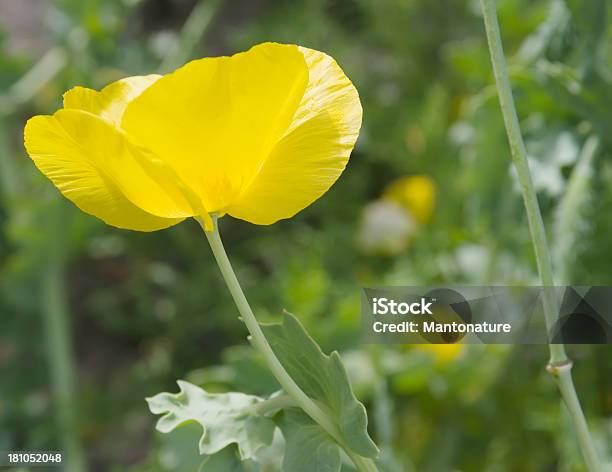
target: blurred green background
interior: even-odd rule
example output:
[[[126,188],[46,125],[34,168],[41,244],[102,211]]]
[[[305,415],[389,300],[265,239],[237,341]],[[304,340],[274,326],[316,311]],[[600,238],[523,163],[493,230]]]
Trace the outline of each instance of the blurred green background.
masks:
[[[493,82],[478,2],[462,0],[52,0],[0,0],[0,450],[59,450],[71,444],[75,455],[81,442],[88,471],[193,471],[189,462],[197,450],[197,434],[159,435],[143,398],[161,391],[177,391],[175,379],[183,378],[211,390],[268,394],[279,388],[245,341],[246,334],[197,223],[189,222],[151,234],[121,231],[77,210],[34,167],[23,150],[22,133],[26,118],[60,108],[62,92],[75,85],[97,88],[124,76],[168,71],[194,57],[235,53],[263,41],[298,43],[334,56],[358,88],[364,108],[364,127],[346,172],[324,197],[292,219],[262,228],[226,217],[220,221],[225,243],[257,315],[271,321],[285,308],[296,314],[325,351],[341,350],[359,398],[367,405],[371,431],[392,471],[585,471],[555,385],[545,372],[547,346],[433,347],[359,345],[360,286],[382,284],[538,284],[525,214],[510,165],[510,157]],[[518,108],[554,256],[557,283],[612,284],[612,10],[605,0],[499,0],[500,21]],[[612,349],[607,346],[571,346],[577,387],[602,456],[612,471]],[[64,359],[73,359],[75,376]]]

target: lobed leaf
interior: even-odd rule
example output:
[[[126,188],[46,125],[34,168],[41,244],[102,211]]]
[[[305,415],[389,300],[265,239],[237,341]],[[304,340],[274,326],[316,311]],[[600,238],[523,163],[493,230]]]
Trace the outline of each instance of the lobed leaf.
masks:
[[[204,459],[204,460],[197,472],[258,472],[260,469],[256,464],[248,460],[245,461],[241,460],[235,452],[234,448],[230,446],[225,448],[219,452]]]
[[[260,397],[238,393],[210,394],[199,387],[184,381],[177,381],[181,391],[177,394],[167,393],[160,393],[146,400],[152,413],[165,415],[158,420],[156,427],[159,432],[167,433],[185,424],[196,422],[202,426],[203,432],[199,442],[199,450],[201,454],[213,455],[234,442],[237,446],[241,460],[254,459],[258,450],[272,443],[275,425],[272,419],[253,413],[253,406],[261,401]]]
[[[280,427],[286,442],[283,464],[283,472],[340,472],[341,464],[340,449],[334,439],[309,417],[300,410],[291,408],[285,411],[280,423]]]
[[[338,353],[334,351],[331,355],[325,355],[320,348],[304,329],[300,323],[292,314],[285,312],[282,324],[262,325],[262,329],[274,352],[288,373],[307,395],[324,406],[337,422],[344,441],[354,452],[362,456],[372,458],[378,456],[378,449],[367,432],[367,416],[365,408],[356,398],[351,387],[346,370]]]

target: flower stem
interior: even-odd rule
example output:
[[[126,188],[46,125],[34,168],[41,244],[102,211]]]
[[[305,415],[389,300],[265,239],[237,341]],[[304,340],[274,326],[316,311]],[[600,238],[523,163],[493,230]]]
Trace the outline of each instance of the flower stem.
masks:
[[[514,165],[516,169],[522,195],[527,214],[528,222],[541,281],[544,287],[543,307],[547,326],[549,330],[556,323],[558,310],[554,288],[554,282],[552,274],[552,265],[542,218],[528,165],[527,155],[520,128],[506,66],[497,17],[495,0],[481,0],[490,54],[499,97],[500,104],[509,142]],[[560,344],[550,344],[551,363],[559,363],[567,360],[564,346]]]
[[[200,0],[194,7],[184,24],[175,43],[171,47],[163,59],[160,69],[161,73],[166,73],[178,67],[187,61],[195,46],[201,41],[212,22],[212,21],[223,5],[223,0]]]
[[[61,201],[53,201],[48,220],[48,226],[51,236],[45,270],[42,277],[42,311],[49,358],[49,365],[58,432],[61,446],[65,455],[65,471],[70,472],[82,472],[86,470],[86,462],[79,434],[77,393],[76,380],[69,311],[66,298],[65,275],[65,252],[63,246],[63,206]]]
[[[523,141],[505,61],[497,15],[495,0],[480,0],[482,8],[488,44],[503,117],[510,146],[513,162],[515,166],[527,214],[528,222],[540,277],[543,285],[543,305],[548,331],[553,327],[558,317],[558,307],[555,294],[551,258],[542,217],[529,170],[526,149]],[[550,362],[547,370],[556,378],[563,399],[569,411],[587,465],[590,472],[601,472],[601,468],[584,414],[579,402],[571,374],[572,362],[568,359],[563,344],[550,344]]]
[[[239,312],[251,336],[251,343],[263,356],[272,373],[286,393],[291,396],[297,405],[328,433],[341,446],[360,472],[377,472],[377,468],[372,460],[358,455],[351,451],[343,440],[339,429],[335,423],[324,410],[319,407],[309,396],[305,394],[285,369],[271,348],[246,298],[229,260],[219,234],[217,218],[213,217],[214,227],[212,231],[204,231],[214,256],[226,284],[235,302]],[[204,228],[204,222],[198,219],[199,224]]]
[[[293,407],[298,407],[298,406],[292,397],[284,393],[275,396],[257,403],[253,407],[253,412],[260,415],[266,415],[273,412],[277,411],[281,409]]]

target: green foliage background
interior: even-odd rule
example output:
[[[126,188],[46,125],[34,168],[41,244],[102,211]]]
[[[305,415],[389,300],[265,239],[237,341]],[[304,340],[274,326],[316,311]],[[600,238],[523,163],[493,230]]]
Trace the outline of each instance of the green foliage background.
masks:
[[[150,73],[188,58],[234,53],[266,40],[296,43],[327,52],[335,57],[358,88],[364,107],[364,128],[348,168],[330,193],[294,218],[265,228],[226,218],[220,222],[225,243],[257,315],[264,320],[278,320],[283,307],[296,314],[325,351],[340,349],[359,397],[368,407],[370,430],[388,462],[406,471],[584,471],[575,441],[552,380],[545,375],[546,347],[470,346],[455,354],[406,346],[368,347],[358,344],[359,286],[381,284],[538,284],[524,211],[510,168],[510,158],[493,82],[478,2],[462,0],[221,0],[198,3],[199,14],[183,27],[196,2],[184,0],[62,0],[33,2],[1,0],[2,47],[0,60],[0,449],[57,449],[59,435],[52,395],[49,363],[57,346],[48,346],[49,310],[56,309],[70,316],[78,383],[78,434],[85,446],[90,471],[194,470],[189,461],[197,451],[197,428],[166,437],[158,435],[143,398],[161,391],[177,391],[175,380],[182,377],[211,391],[271,394],[278,387],[245,341],[245,332],[197,224],[191,221],[152,235],[109,228],[63,199],[26,157],[22,144],[23,123],[31,115],[55,111],[65,90],[77,84],[97,88],[122,76]],[[555,251],[558,283],[612,284],[612,69],[612,10],[605,0],[499,0],[500,20],[519,112],[550,239]],[[399,177],[414,174],[430,175],[439,190],[433,219],[419,228],[406,249],[392,255],[365,253],[356,242],[365,206],[379,198],[387,185]],[[603,457],[612,464],[612,352],[609,347],[573,346],[576,383]],[[600,141],[586,181],[577,192],[566,192],[587,139]],[[14,17],[31,25],[10,24]]]

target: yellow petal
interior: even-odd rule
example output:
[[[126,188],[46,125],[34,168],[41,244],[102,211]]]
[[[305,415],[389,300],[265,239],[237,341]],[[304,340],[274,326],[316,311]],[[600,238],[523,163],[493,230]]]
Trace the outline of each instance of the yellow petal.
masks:
[[[230,215],[257,224],[271,224],[280,219],[289,218],[313,202],[326,192],[344,170],[358,135],[361,124],[362,110],[357,91],[335,61],[326,54],[306,48],[299,48],[306,60],[309,71],[309,81],[303,97],[290,126],[262,164],[260,171],[248,189],[226,210]]]
[[[248,186],[278,140],[287,130],[303,95],[308,78],[308,72],[303,55],[296,46],[266,43],[254,47],[247,52],[228,57],[208,58],[192,61],[174,72],[159,79],[128,105],[123,116],[121,126],[131,138],[144,145],[176,170],[181,179],[200,196],[207,211],[223,213]]]
[[[119,125],[125,108],[129,102],[138,96],[147,88],[162,76],[157,75],[149,75],[145,76],[135,76],[125,78],[110,84],[105,87],[100,91],[78,86],[71,89],[64,94],[63,100],[65,109],[76,109],[90,112]]]
[[[172,176],[163,175],[163,169],[157,172],[152,155],[131,143],[122,132],[110,123],[88,112],[73,109],[57,111],[53,116],[37,116],[29,120],[24,131],[26,149],[38,168],[53,182],[64,195],[84,211],[98,217],[109,224],[123,228],[146,231],[150,231],[170,226],[196,213],[173,183]]]

